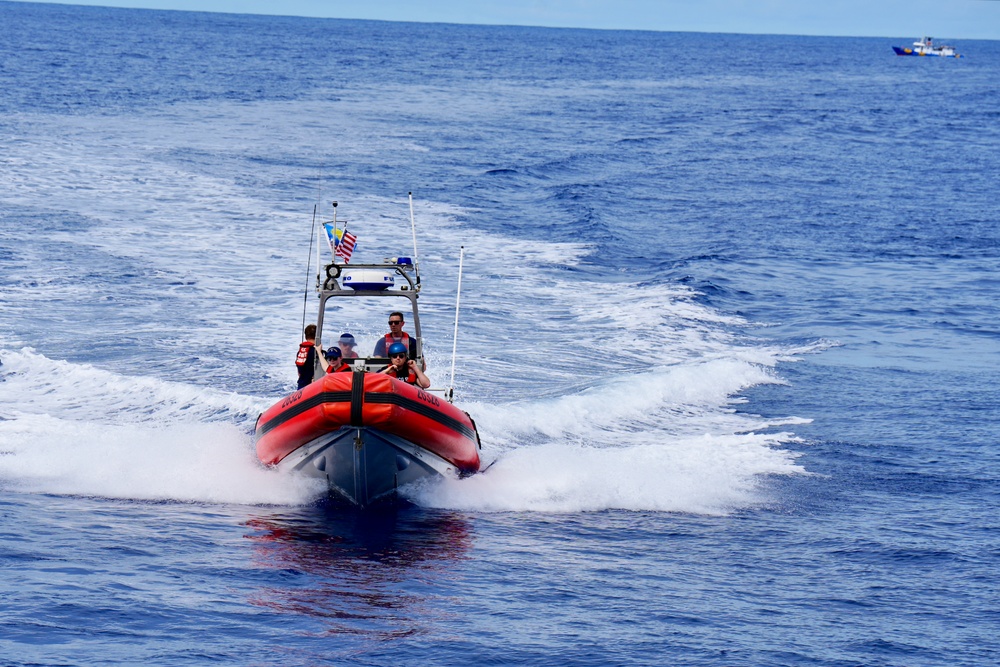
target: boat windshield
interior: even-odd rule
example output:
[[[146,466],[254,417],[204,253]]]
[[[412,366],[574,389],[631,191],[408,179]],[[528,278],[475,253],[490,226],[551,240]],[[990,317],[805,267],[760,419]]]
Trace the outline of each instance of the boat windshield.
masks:
[[[410,337],[416,337],[410,305],[406,300],[399,301],[390,299],[330,299],[326,304],[323,327],[319,337],[325,350],[342,342],[346,343],[341,349],[346,353],[351,350],[359,357],[388,356],[384,353],[375,355],[376,346],[387,334],[405,332]],[[403,324],[392,326],[388,322],[398,322],[402,320]]]
[[[320,310],[317,322],[319,340],[325,349],[343,343],[342,348],[346,359],[359,358],[386,359],[388,346],[404,333],[411,342],[410,347],[418,359],[423,357],[420,322],[416,302],[416,283],[402,270],[384,266],[377,268],[345,268],[335,281],[327,280],[320,294]]]

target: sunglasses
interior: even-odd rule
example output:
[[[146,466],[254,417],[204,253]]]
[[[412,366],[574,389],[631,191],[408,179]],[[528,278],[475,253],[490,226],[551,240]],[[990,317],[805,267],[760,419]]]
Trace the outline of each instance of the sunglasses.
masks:
[[[398,353],[390,355],[390,358],[404,358],[408,356],[406,353]]]
[[[401,320],[395,321],[391,320],[387,322],[390,325],[399,325],[403,324],[403,321]]]

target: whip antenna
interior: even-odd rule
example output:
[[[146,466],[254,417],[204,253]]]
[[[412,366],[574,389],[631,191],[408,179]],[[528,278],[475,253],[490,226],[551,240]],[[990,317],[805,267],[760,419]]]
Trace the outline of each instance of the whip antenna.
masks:
[[[457,348],[457,341],[459,317],[459,312],[462,274],[464,255],[464,246],[461,246],[456,299],[452,357],[451,368],[451,376],[447,399],[451,402],[453,398],[455,372]]]
[[[317,205],[314,204],[314,208],[312,222],[312,228],[310,234],[310,244],[307,256],[307,262],[306,283],[304,292],[303,303],[302,323],[300,329],[303,330],[305,326],[306,313],[309,287],[309,282],[311,267],[312,244],[315,237],[316,216],[317,212]]]
[[[419,287],[420,281],[418,256],[415,225],[413,210],[413,201],[412,192],[409,192],[409,205],[414,254],[413,259],[414,269],[416,276],[416,283]]]

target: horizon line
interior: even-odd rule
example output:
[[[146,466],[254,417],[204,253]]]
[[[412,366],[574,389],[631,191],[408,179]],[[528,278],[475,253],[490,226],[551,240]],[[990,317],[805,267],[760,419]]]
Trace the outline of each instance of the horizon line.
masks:
[[[221,9],[197,9],[125,6],[104,4],[98,2],[84,3],[61,0],[0,0],[0,4],[23,4],[68,6],[84,8],[158,12],[172,12],[213,14],[233,16],[255,16],[281,18],[341,21],[359,21],[427,25],[446,25],[476,27],[516,28],[612,32],[704,34],[761,36],[775,36],[829,38],[889,39],[909,38],[903,35],[859,34],[835,34],[811,32],[750,31],[742,32],[726,30],[715,31],[683,29],[672,30],[649,28],[593,27],[589,26],[545,25],[526,23],[500,23],[480,22],[462,23],[457,21],[397,19],[327,16],[311,14],[294,14],[264,11],[228,11]],[[949,36],[945,39],[958,39],[972,41],[1000,41],[1000,38]]]

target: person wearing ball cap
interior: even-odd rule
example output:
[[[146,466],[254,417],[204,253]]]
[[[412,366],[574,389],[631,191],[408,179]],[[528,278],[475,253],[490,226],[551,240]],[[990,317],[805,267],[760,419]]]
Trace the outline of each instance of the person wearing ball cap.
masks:
[[[354,336],[350,333],[343,333],[338,340],[338,345],[344,358],[359,358],[358,353],[354,350],[357,344]]]
[[[409,358],[406,344],[396,342],[389,346],[388,353],[390,364],[378,372],[386,374],[399,380],[424,388],[430,387],[431,383],[415,361]]]
[[[332,347],[324,351],[320,358],[320,362],[326,373],[349,372],[353,369],[343,358],[342,352],[339,347]]]

